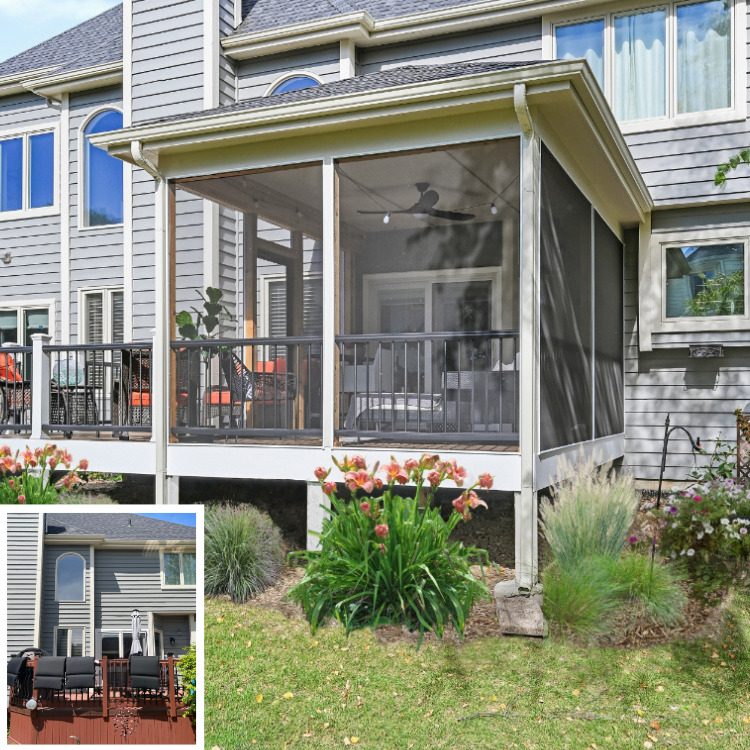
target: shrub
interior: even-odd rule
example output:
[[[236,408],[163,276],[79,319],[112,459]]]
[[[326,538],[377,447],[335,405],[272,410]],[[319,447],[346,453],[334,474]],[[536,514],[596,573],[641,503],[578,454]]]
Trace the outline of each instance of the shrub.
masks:
[[[620,555],[627,539],[627,532],[633,521],[638,507],[638,498],[634,488],[632,475],[607,473],[604,468],[595,466],[593,459],[582,461],[573,466],[563,458],[559,466],[559,473],[570,478],[567,482],[556,483],[553,487],[553,503],[545,499],[541,503],[542,528],[553,554],[561,569],[570,570],[585,559],[596,557],[615,559]]]
[[[690,478],[700,483],[705,483],[734,477],[736,470],[737,448],[736,443],[722,441],[720,436],[714,440],[714,447],[709,459],[708,464],[694,468],[689,474]],[[701,448],[699,453],[703,456],[710,456],[707,450]]]
[[[43,448],[37,448],[33,451],[27,446],[22,455],[20,451],[13,454],[9,446],[0,446],[0,503],[11,504],[48,504],[57,502],[59,493],[51,481],[52,472],[62,467],[68,470],[60,483],[66,490],[80,481],[77,471],[88,469],[88,462],[83,458],[71,472],[72,457],[68,452],[57,448],[54,444],[47,443]]]
[[[664,523],[661,542],[663,550],[673,558],[684,558],[689,568],[695,569],[721,561],[733,567],[750,558],[750,490],[742,483],[729,478],[696,485],[689,489],[669,496],[669,503],[659,511]]]
[[[185,712],[194,722],[196,710],[196,677],[197,667],[196,644],[192,643],[186,653],[178,659],[177,664],[184,687],[183,702],[187,708]]]
[[[345,458],[337,465],[344,473],[344,481],[351,494],[349,502],[337,495],[335,482],[327,481],[330,472],[322,468],[316,469],[316,475],[331,500],[331,508],[323,522],[320,552],[306,554],[309,562],[305,576],[288,596],[302,605],[314,631],[330,616],[335,617],[347,630],[386,623],[402,623],[419,630],[420,642],[425,631],[433,631],[440,637],[446,625],[451,624],[462,635],[466,617],[479,597],[490,597],[486,585],[471,574],[470,563],[487,559],[487,553],[448,539],[458,523],[471,517],[471,509],[483,504],[474,491],[477,486],[489,489],[493,481],[487,474],[453,501],[454,511],[446,522],[432,503],[437,487],[447,478],[462,486],[466,472],[453,461],[443,461],[426,453],[420,460],[410,459],[402,465],[393,460],[382,469],[388,481],[382,497],[372,497],[372,492],[383,488],[383,481],[375,475],[378,467],[369,473],[362,457]],[[411,479],[416,485],[415,498],[403,497],[394,491],[395,484],[405,484]],[[421,509],[419,499],[423,485],[429,489],[426,506]]]
[[[608,628],[608,618],[616,611],[620,604],[619,598],[623,588],[611,578],[610,572],[600,559],[584,559],[572,567],[563,567],[555,562],[545,569],[542,579],[544,592],[543,603],[543,612],[548,621],[556,626],[564,633],[573,633],[585,637],[591,637],[605,632]]]
[[[679,578],[674,569],[652,560],[650,556],[634,551],[626,553],[614,561],[605,561],[605,567],[611,579],[619,589],[618,596],[625,598],[635,605],[646,618],[655,624],[667,626],[676,624],[682,620],[687,600],[687,596],[679,584]]]
[[[260,593],[276,581],[284,565],[284,554],[281,534],[268,515],[250,506],[233,507],[225,506],[214,506],[206,509],[204,556],[205,563],[204,590],[207,595],[228,594],[234,603],[241,603]]]

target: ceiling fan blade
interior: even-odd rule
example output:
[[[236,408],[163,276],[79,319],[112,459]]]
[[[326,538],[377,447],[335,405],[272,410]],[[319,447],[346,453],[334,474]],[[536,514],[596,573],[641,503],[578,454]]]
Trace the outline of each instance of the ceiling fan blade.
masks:
[[[446,211],[438,209],[432,209],[426,213],[432,217],[444,219],[452,221],[468,221],[475,218],[475,215],[466,213],[450,211]]]

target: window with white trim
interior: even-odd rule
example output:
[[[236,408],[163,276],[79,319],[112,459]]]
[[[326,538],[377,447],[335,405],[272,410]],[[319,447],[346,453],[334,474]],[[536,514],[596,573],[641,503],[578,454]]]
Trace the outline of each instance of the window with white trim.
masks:
[[[642,296],[654,300],[650,316],[642,304],[643,329],[659,333],[746,330],[750,321],[750,287],[746,270],[750,262],[750,237],[745,229],[726,228],[725,230],[702,230],[653,233],[650,246],[651,289]]]
[[[293,75],[286,78],[272,87],[267,95],[276,95],[313,87],[320,85],[320,81],[308,75]]]
[[[56,206],[55,153],[55,130],[46,130],[39,132],[18,134],[0,138],[0,218],[10,218],[23,213],[47,213]]]
[[[124,630],[105,629],[96,631],[96,659],[105,656],[109,658],[128,658],[132,645],[132,630]],[[150,654],[149,643],[149,629],[141,629],[139,641],[143,655],[154,655],[163,659],[163,633],[159,630],[154,631],[155,644],[154,648],[155,654]]]
[[[69,626],[67,627],[56,627],[54,633],[54,655],[64,657],[76,657],[85,656],[85,627],[81,626]]]
[[[82,343],[93,344],[119,343],[124,341],[124,296],[121,288],[102,288],[81,291],[80,301],[81,323],[80,339]],[[103,386],[109,370],[107,365],[112,362],[119,367],[121,354],[117,351],[107,351],[97,350],[86,352],[86,363],[89,368],[90,383],[98,388]]]
[[[8,306],[0,308],[0,345],[12,343],[27,346],[32,345],[31,336],[36,333],[49,333],[50,313],[50,308],[46,306],[20,305],[18,306]]]
[[[77,553],[66,553],[57,558],[56,562],[55,585],[55,600],[59,602],[68,601],[81,602],[85,601],[85,559]]]
[[[587,59],[619,122],[681,118],[696,113],[730,110],[733,106],[733,0],[709,0],[701,2],[671,2],[624,12],[610,12],[588,17],[576,22],[562,22],[555,24],[553,33],[554,57],[558,59]]]
[[[97,114],[86,124],[83,134],[83,189],[82,204],[83,210],[82,223],[84,227],[91,227],[118,224],[123,224],[123,162],[109,155],[106,150],[94,146],[88,137],[98,133],[121,129],[123,125],[123,114],[116,110],[105,110]]]
[[[192,588],[196,586],[196,552],[173,551],[175,552],[163,552],[161,555],[161,572],[162,588],[188,587]]]

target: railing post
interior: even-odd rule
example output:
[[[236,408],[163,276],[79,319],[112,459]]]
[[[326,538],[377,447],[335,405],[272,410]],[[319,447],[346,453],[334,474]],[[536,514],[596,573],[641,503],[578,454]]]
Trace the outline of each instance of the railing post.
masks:
[[[38,334],[31,335],[32,343],[32,412],[31,439],[43,439],[49,437],[42,429],[42,424],[49,424],[50,408],[51,357],[49,352],[45,352],[43,347],[51,342],[52,337],[48,334]]]
[[[176,715],[176,697],[174,671],[174,657],[170,654],[167,659],[168,679],[168,690],[170,710],[170,716],[175,719]]]
[[[108,681],[108,658],[104,655],[100,661],[102,673],[102,716],[106,721],[108,718],[108,688],[109,690]]]
[[[29,662],[31,666],[32,670],[32,687],[35,681],[35,677],[39,656]],[[32,689],[32,699],[38,704],[38,689],[34,687]],[[31,713],[32,717],[36,716],[35,709],[33,709]]]

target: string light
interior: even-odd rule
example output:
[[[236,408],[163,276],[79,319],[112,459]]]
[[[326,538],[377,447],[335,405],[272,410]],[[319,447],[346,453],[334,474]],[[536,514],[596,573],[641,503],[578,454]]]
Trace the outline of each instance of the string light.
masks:
[[[498,213],[498,209],[494,201],[493,201],[490,206],[490,210],[492,215],[497,215]]]
[[[391,212],[387,212],[383,218],[383,222],[384,224],[388,224],[390,221]]]

